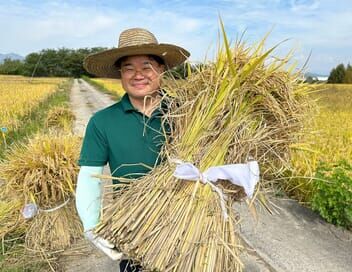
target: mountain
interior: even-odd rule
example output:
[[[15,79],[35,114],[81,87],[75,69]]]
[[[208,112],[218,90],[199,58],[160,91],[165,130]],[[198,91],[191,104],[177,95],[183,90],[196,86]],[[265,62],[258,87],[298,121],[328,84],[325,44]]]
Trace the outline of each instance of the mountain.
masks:
[[[325,75],[309,72],[305,73],[305,75],[306,79],[308,76],[309,78],[309,76],[314,78],[315,77],[326,77],[329,75]]]
[[[9,58],[13,60],[22,60],[25,58],[22,56],[14,53],[2,54],[0,52],[0,63],[1,63],[7,58]]]

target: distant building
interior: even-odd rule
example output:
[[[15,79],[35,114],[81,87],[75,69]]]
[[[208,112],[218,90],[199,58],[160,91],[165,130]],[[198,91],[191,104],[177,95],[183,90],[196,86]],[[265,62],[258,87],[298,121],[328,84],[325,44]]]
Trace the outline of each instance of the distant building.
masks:
[[[328,78],[328,76],[317,75],[311,74],[307,74],[305,75],[305,79],[308,83],[319,82],[327,82]]]
[[[315,80],[320,81],[324,81],[324,82],[328,80],[328,76],[317,76],[312,78]]]

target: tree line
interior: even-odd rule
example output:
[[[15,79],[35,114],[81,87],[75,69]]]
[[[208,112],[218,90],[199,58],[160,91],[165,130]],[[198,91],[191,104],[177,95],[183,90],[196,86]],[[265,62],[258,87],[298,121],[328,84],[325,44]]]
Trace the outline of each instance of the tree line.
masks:
[[[338,65],[332,69],[328,78],[328,83],[347,83],[351,84],[352,82],[352,67],[349,63],[345,68],[344,64],[340,64]]]
[[[27,55],[23,61],[19,60],[5,59],[3,63],[0,66],[0,74],[17,75],[41,77],[79,77],[83,75],[91,76],[83,67],[83,60],[87,55],[108,49],[101,47],[96,47],[94,48],[68,49],[67,48],[55,49],[45,49],[41,51]]]
[[[93,76],[86,71],[83,67],[83,61],[86,56],[90,54],[99,52],[108,49],[103,47],[96,47],[92,48],[68,49],[67,48],[53,49],[46,49],[27,55],[23,61],[19,60],[5,59],[4,61],[0,66],[0,74],[17,75],[40,77],[70,77]],[[352,83],[352,67],[349,63],[345,68],[344,64],[340,64],[332,69],[328,78],[328,83]],[[186,78],[189,70],[194,71],[202,68],[205,64],[199,64],[197,65],[191,65],[188,67],[185,65],[181,65],[172,69],[171,73],[177,78]]]
[[[26,57],[23,61],[19,60],[5,59],[3,63],[0,66],[0,74],[29,76],[38,77],[74,77],[89,76],[94,77],[83,68],[83,61],[86,56],[90,54],[99,52],[108,48],[96,47],[95,48],[71,49],[63,48],[55,50],[56,49],[46,49],[36,53],[32,53],[26,56]],[[195,65],[190,63],[189,66],[185,63],[174,68],[170,71],[174,78],[185,78],[191,70],[192,73],[198,69],[202,69],[204,65],[200,64]]]

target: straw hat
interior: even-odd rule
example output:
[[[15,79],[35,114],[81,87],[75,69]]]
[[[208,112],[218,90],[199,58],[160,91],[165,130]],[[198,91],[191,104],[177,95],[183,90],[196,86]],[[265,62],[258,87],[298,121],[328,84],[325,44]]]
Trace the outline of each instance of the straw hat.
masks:
[[[190,53],[183,48],[175,45],[158,43],[158,42],[154,35],[146,29],[138,28],[132,28],[124,31],[120,34],[118,48],[115,48],[97,53],[92,54],[86,57],[83,64],[85,69],[90,73],[100,77],[117,78],[121,77],[120,72],[115,65],[116,61],[122,57],[136,55],[155,55],[161,57],[165,62],[167,69],[174,67],[182,63],[189,57]]]

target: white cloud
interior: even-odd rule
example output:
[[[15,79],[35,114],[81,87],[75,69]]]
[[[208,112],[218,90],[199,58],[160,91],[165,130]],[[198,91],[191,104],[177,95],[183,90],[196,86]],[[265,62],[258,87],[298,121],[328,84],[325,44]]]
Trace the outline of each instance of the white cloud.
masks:
[[[297,12],[303,12],[312,11],[318,9],[319,5],[320,5],[319,1],[315,0],[291,0],[291,7],[292,11]]]

